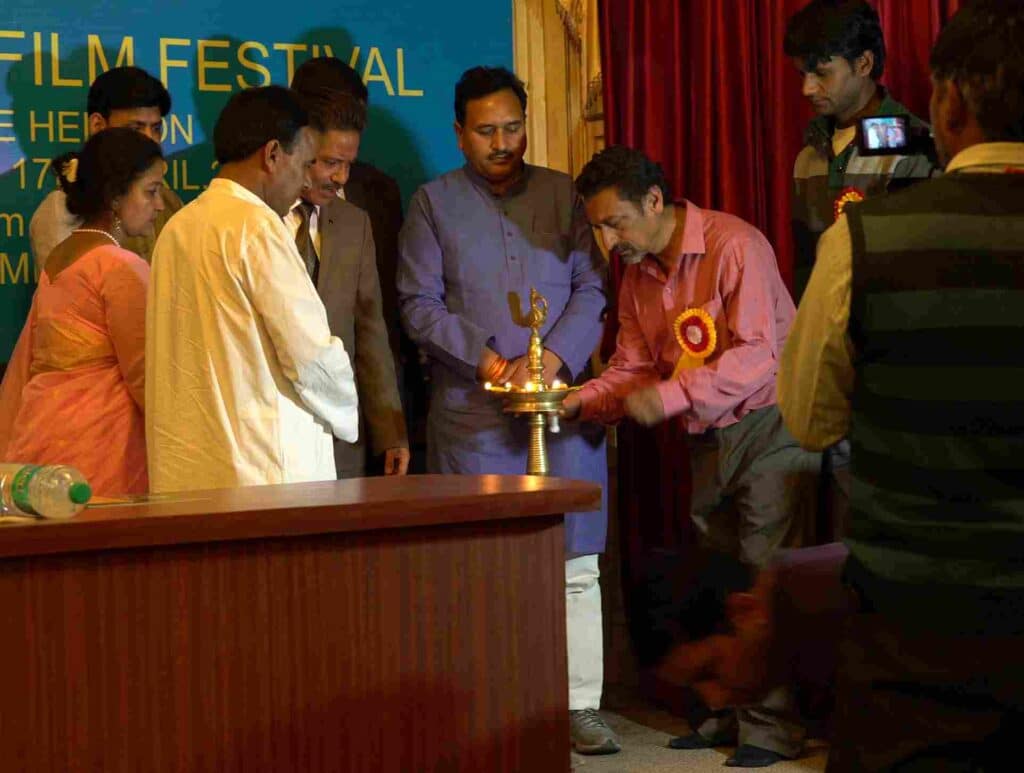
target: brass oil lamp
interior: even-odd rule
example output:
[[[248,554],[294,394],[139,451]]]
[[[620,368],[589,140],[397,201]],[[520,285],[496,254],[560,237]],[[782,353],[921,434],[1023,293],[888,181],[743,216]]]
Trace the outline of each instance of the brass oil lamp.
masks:
[[[546,319],[548,308],[547,300],[531,287],[529,313],[523,316],[518,293],[508,293],[512,317],[515,324],[521,327],[528,327],[531,331],[528,353],[528,366],[529,380],[521,387],[510,383],[500,384],[484,383],[484,389],[503,398],[503,412],[527,416],[530,424],[530,439],[528,452],[527,475],[547,475],[549,471],[546,444],[545,429],[557,434],[560,430],[559,411],[562,402],[568,394],[578,388],[567,385],[556,379],[549,385],[545,383],[543,375],[543,346],[539,331]]]

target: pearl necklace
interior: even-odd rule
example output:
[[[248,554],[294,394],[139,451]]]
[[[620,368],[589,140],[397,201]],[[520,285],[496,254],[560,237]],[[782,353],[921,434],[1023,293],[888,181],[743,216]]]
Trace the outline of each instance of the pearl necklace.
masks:
[[[72,233],[90,233],[99,234],[105,236],[113,242],[116,246],[121,247],[120,242],[111,234],[105,230],[88,228],[78,228],[72,230]]]

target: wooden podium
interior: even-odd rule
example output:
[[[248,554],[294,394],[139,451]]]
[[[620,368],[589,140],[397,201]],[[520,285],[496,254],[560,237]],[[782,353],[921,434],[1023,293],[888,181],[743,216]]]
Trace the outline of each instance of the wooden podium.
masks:
[[[570,768],[565,627],[563,513],[598,508],[599,487],[586,483],[528,476],[412,476],[187,493],[166,501],[92,509],[71,521],[4,526],[0,535],[0,769],[15,771],[176,771],[425,773],[432,771],[563,773]]]

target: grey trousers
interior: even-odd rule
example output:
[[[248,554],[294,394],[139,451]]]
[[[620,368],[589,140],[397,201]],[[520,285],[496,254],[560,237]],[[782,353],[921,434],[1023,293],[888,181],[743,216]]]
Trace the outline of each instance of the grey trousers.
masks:
[[[735,425],[688,438],[692,471],[691,516],[704,543],[712,549],[728,553],[758,568],[766,565],[778,549],[800,546],[814,526],[821,455],[803,450],[787,430],[775,405],[751,412]],[[789,689],[779,687],[761,703],[709,718],[696,730],[708,739],[729,739],[738,732],[739,743],[755,745],[789,757],[799,756],[806,732],[795,713]]]

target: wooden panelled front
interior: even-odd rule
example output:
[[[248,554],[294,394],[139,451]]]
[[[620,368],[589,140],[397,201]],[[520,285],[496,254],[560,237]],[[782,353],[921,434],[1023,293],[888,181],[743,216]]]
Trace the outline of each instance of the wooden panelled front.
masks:
[[[569,762],[562,516],[463,524],[0,559],[0,769],[15,771],[368,771],[566,772]]]

